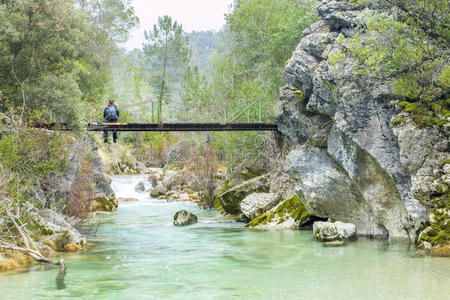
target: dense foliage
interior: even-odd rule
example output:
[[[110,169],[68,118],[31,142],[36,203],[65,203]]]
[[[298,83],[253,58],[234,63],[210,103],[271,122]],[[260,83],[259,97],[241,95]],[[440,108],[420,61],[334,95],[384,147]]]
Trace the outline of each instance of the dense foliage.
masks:
[[[450,44],[450,17],[448,13],[448,2],[437,0],[426,1],[406,0],[384,0],[376,1],[371,0],[367,1],[353,1],[357,4],[368,6],[365,12],[360,18],[360,30],[368,36],[364,38],[359,34],[345,45],[349,55],[358,59],[355,69],[360,76],[368,75],[392,81],[395,89],[406,100],[400,104],[408,112],[412,113],[415,121],[422,126],[443,125],[450,116],[449,104],[450,80],[449,48]],[[382,5],[382,10],[374,9]]]
[[[26,117],[32,115],[34,111],[41,111],[41,117],[48,119],[52,116],[56,116],[57,120],[65,122],[76,128],[81,118],[90,112],[84,108],[87,103],[96,103],[104,97],[105,87],[109,79],[109,60],[116,50],[115,40],[124,38],[128,29],[134,25],[137,21],[129,7],[119,4],[127,1],[80,1],[81,8],[72,1],[54,0],[17,1],[5,0],[0,2],[0,90],[7,95],[14,106],[21,108],[21,114]],[[113,2],[118,5],[106,10],[98,8],[111,6]],[[122,22],[115,22],[118,18]]]

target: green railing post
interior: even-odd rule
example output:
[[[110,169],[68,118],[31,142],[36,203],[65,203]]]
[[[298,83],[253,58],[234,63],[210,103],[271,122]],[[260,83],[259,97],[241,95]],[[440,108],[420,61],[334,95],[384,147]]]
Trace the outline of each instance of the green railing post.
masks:
[[[261,108],[261,99],[258,99],[258,105],[259,119],[259,123],[263,122],[262,121]]]
[[[248,123],[250,123],[250,110],[247,110],[247,115]]]

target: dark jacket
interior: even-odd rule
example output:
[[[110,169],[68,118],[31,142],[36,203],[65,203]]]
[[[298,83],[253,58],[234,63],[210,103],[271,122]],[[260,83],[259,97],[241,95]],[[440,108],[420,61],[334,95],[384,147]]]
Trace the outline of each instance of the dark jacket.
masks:
[[[118,109],[116,105],[114,104],[109,104],[104,110],[104,119],[107,120],[107,108],[111,106],[113,106],[115,109],[117,116],[117,118],[119,118],[119,114],[120,114]]]

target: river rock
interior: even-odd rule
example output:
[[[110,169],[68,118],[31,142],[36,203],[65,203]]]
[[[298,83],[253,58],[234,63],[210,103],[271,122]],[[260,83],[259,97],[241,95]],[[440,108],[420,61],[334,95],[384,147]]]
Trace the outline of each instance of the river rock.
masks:
[[[278,203],[280,199],[278,195],[273,193],[253,193],[244,198],[240,204],[240,208],[245,217],[251,220],[259,216],[273,207]]]
[[[144,181],[140,181],[135,187],[135,191],[140,192],[144,192],[148,189],[150,188],[150,184],[149,183]]]
[[[270,187],[268,183],[269,175],[264,175],[246,181],[224,192],[217,196],[217,198],[226,212],[235,215],[240,213],[241,211],[240,203],[245,197],[253,193],[262,192],[268,192]]]
[[[188,211],[184,210],[179,210],[174,216],[174,225],[177,226],[184,226],[193,224],[197,223],[197,216],[194,214]]]
[[[351,223],[344,223],[339,221],[333,222],[326,222],[318,221],[313,223],[313,237],[320,241],[327,242],[336,241],[336,240],[340,241],[356,239],[356,225]]]
[[[167,193],[167,189],[161,184],[158,184],[157,186],[150,190],[150,196],[154,198],[156,198],[163,195]]]

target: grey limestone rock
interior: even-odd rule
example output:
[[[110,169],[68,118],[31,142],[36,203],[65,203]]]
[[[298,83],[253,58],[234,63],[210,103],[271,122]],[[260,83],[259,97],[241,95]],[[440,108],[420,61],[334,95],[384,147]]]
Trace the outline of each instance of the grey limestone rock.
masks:
[[[325,150],[314,147],[302,146],[299,149],[291,151],[287,157],[284,170],[294,178],[297,178],[295,188],[299,193],[304,195],[304,205],[310,213],[316,216],[324,218],[332,217],[343,222],[350,222],[357,225],[362,234],[370,234],[370,225],[365,202],[363,196],[356,185],[349,177],[343,169],[331,158]]]
[[[241,212],[250,220],[254,219],[275,206],[279,202],[280,198],[277,194],[273,193],[253,193],[244,198],[240,204]]]
[[[76,229],[68,222],[64,216],[56,212],[49,209],[44,209],[38,212],[35,211],[30,213],[29,215],[33,222],[38,225],[43,235],[49,235],[52,240],[59,234],[67,232],[69,235],[72,243],[82,246],[86,245],[86,238],[80,234],[80,232]]]
[[[184,210],[179,210],[174,216],[174,225],[177,226],[184,226],[193,224],[197,223],[197,216],[194,214],[188,211]]]
[[[313,224],[313,237],[318,240],[323,242],[340,241],[352,240],[357,238],[356,231],[356,225],[351,223],[344,223],[339,221],[335,222],[326,222],[318,221]]]
[[[231,214],[235,215],[241,213],[241,201],[249,195],[253,193],[259,193],[263,192],[265,193],[269,192],[270,185],[269,184],[269,175],[264,175],[245,181],[238,185],[233,187],[217,196],[217,198],[220,202],[225,211]]]
[[[168,190],[167,189],[164,185],[160,184],[157,185],[157,186],[150,190],[150,196],[155,198],[160,196],[166,194]]]

